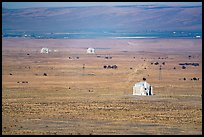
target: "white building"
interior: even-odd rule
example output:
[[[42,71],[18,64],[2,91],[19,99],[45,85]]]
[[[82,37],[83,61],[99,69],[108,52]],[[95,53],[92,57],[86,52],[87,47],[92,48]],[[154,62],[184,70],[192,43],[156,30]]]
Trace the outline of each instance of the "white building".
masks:
[[[88,48],[87,50],[87,54],[95,54],[95,49],[93,48]]]
[[[47,48],[42,48],[41,51],[41,53],[49,53],[51,51]]]
[[[133,95],[136,95],[149,96],[153,95],[153,87],[145,81],[137,83],[133,86]]]

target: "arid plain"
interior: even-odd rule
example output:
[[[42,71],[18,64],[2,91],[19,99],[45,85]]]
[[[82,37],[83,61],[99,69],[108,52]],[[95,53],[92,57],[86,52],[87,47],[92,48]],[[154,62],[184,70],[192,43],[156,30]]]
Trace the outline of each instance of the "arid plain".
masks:
[[[202,134],[202,39],[66,39],[42,39],[2,38],[2,134],[22,135],[27,134],[58,134],[62,135],[66,134],[71,135],[85,134],[89,135],[100,134],[158,134]],[[154,92],[154,96],[132,96],[132,89],[133,85],[141,80],[144,76],[147,80],[147,82],[153,86]],[[40,51],[44,46],[52,50],[49,54],[41,54]],[[95,48],[95,54],[86,54],[86,49],[90,47]],[[188,65],[184,68],[178,63],[199,63],[199,66]],[[117,65],[118,69],[104,69],[103,65]],[[153,64],[156,62],[160,63],[157,65]],[[113,58],[106,59],[106,56]],[[200,78],[194,81],[193,78]],[[48,74],[45,77],[44,73]],[[159,69],[161,64],[161,70]],[[57,50],[57,52],[52,51]]]

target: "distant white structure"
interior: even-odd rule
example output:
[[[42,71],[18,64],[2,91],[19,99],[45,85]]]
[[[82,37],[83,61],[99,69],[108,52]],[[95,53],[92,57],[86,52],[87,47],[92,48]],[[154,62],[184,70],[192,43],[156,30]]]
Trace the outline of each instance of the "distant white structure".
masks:
[[[41,51],[41,53],[50,53],[48,52],[52,51],[47,48],[42,48]]]
[[[133,95],[136,95],[149,96],[153,95],[153,87],[145,81],[137,83],[133,86]]]
[[[87,54],[95,54],[95,49],[93,48],[88,48],[87,50]]]

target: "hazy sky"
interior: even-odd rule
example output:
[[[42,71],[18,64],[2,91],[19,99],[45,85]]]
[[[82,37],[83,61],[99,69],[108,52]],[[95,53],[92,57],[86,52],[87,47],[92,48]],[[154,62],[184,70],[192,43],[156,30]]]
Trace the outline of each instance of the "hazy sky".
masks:
[[[2,7],[10,9],[28,8],[37,7],[70,7],[75,6],[79,7],[84,6],[108,6],[125,5],[159,5],[165,5],[172,6],[179,5],[196,6],[201,6],[202,4],[202,2],[3,2],[2,5]]]

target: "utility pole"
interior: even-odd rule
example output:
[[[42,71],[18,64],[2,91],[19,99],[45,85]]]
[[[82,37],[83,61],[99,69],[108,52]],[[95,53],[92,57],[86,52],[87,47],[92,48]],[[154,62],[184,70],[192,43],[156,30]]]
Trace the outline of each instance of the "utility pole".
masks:
[[[84,63],[82,69],[83,67],[83,77],[84,75],[85,65]]]
[[[161,80],[162,79],[161,74],[161,69],[162,69],[160,64],[159,71],[159,80]]]

